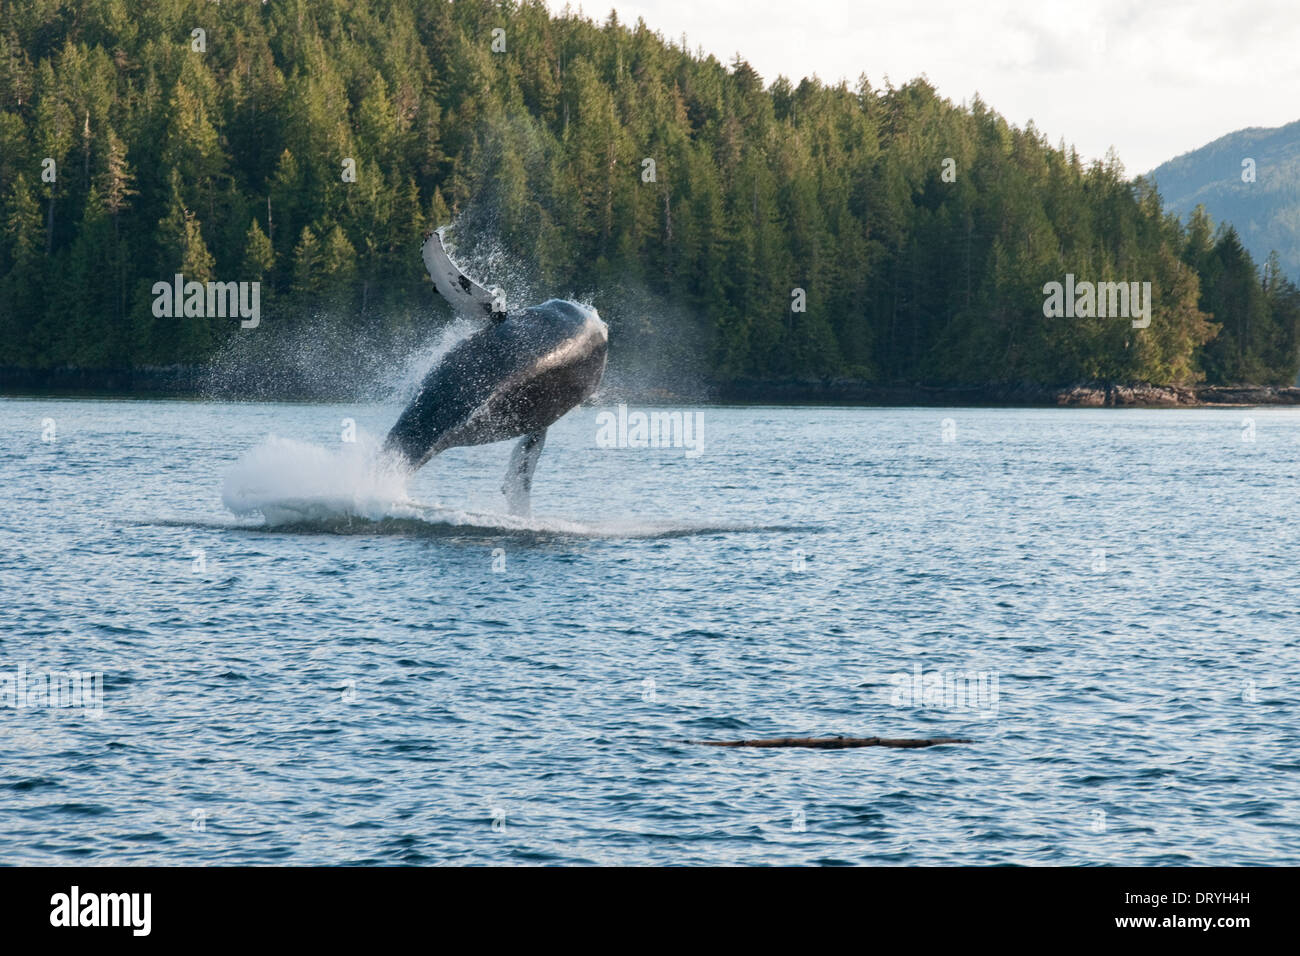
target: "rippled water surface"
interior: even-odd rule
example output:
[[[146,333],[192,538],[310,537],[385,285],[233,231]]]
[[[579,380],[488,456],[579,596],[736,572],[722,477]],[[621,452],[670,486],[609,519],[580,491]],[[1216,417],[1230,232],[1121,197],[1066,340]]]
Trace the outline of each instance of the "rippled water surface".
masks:
[[[536,480],[533,519],[505,518],[498,491],[509,445],[447,452],[403,490],[366,472],[367,451],[397,416],[398,407],[0,399],[0,790],[0,863],[834,863],[867,864],[1300,863],[1296,485],[1300,411],[703,408],[704,450],[598,448],[596,408],[577,409],[551,430]],[[974,743],[917,750],[730,750],[684,741],[827,734],[970,737]],[[19,700],[18,679],[68,670],[102,674],[102,708]],[[269,528],[259,513],[231,513],[278,497],[291,505]],[[923,688],[956,674],[975,675],[963,695]],[[355,420],[359,441],[342,443],[343,419]]]

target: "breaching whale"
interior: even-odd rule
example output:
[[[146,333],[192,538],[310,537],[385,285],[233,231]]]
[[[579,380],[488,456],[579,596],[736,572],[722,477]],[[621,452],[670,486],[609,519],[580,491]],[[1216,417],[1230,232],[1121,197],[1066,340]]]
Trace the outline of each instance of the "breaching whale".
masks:
[[[549,426],[595,391],[603,375],[607,355],[608,329],[595,310],[571,301],[554,299],[516,311],[506,311],[500,298],[465,275],[447,256],[440,229],[425,237],[421,255],[437,290],[461,314],[488,322],[484,327],[453,347],[424,379],[417,394],[385,438],[385,449],[413,473],[444,449],[521,438],[511,455],[502,490],[512,514],[528,515],[532,480]]]

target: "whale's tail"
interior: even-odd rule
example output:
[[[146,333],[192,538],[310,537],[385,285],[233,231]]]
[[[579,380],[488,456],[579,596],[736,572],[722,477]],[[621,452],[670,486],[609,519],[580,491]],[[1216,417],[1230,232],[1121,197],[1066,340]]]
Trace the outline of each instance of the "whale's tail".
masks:
[[[490,290],[480,285],[468,276],[454,264],[445,250],[442,233],[446,227],[440,227],[427,236],[422,247],[423,260],[437,290],[457,311],[470,318],[502,318],[505,314],[504,295],[498,290]]]

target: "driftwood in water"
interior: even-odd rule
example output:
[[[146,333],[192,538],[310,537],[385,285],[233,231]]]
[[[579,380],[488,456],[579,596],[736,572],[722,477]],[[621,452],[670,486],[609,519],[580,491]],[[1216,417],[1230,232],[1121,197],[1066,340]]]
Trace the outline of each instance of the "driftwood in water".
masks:
[[[837,736],[830,738],[781,738],[728,741],[692,741],[701,745],[720,747],[789,747],[833,749],[869,747],[874,746],[904,748],[922,748],[941,744],[972,743],[971,739],[957,738],[902,739],[893,739],[876,737],[858,738]]]

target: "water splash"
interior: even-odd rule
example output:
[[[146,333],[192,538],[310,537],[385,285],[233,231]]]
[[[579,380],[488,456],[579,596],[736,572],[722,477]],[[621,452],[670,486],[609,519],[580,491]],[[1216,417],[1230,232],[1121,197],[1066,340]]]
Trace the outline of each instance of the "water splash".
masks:
[[[222,501],[235,516],[262,515],[270,525],[348,517],[358,517],[375,520],[412,514],[406,488],[408,472],[382,452],[377,438],[360,432],[356,441],[327,447],[272,435],[246,453],[223,478]]]
[[[495,221],[467,221],[467,217],[463,216],[456,220],[444,235],[444,244],[449,257],[465,274],[485,288],[502,290],[508,311],[518,310],[538,300],[539,296],[531,269],[517,257],[510,254],[497,235]]]
[[[386,374],[381,375],[366,397],[371,400],[383,403],[409,403],[415,396],[425,376],[457,344],[481,328],[483,323],[462,318],[458,318],[440,330],[433,338],[407,353],[397,364],[390,366]]]
[[[329,447],[271,435],[244,454],[223,478],[222,499],[227,509],[238,518],[261,516],[267,529],[316,533],[361,533],[433,536],[452,534],[512,535],[537,538],[572,537],[613,539],[673,537],[703,534],[785,530],[746,523],[647,520],[634,515],[617,515],[593,518],[525,517],[496,512],[471,510],[414,500],[408,493],[409,472],[395,460],[384,454],[378,438],[359,432],[356,441]],[[250,528],[243,524],[214,526]]]

